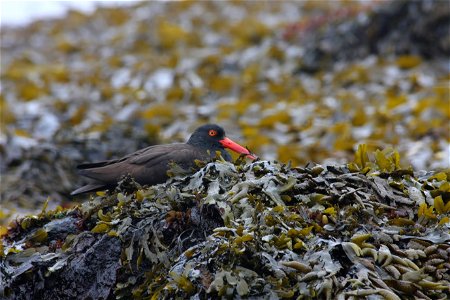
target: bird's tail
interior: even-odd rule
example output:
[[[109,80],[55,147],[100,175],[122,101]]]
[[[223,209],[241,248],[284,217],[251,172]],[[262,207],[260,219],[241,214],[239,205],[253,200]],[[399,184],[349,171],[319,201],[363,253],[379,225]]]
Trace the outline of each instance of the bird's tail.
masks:
[[[71,193],[72,196],[74,196],[86,193],[98,191],[107,189],[108,187],[103,184],[89,184],[75,190],[72,192]]]

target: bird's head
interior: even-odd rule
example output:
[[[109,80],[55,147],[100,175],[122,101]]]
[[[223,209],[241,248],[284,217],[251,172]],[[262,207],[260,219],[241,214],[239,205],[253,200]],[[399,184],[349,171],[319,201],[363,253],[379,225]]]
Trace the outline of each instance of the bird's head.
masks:
[[[225,132],[223,128],[217,125],[213,124],[206,124],[196,129],[189,139],[187,143],[195,146],[204,148],[211,151],[220,151],[227,148],[235,152],[241,154],[245,154],[249,158],[256,159],[256,156],[252,154],[249,150],[228,138],[226,137]]]

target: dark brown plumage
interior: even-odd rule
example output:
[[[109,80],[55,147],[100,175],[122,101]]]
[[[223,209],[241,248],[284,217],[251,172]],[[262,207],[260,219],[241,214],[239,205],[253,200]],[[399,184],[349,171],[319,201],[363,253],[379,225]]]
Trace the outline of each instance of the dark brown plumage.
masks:
[[[212,124],[208,124],[197,128],[186,143],[181,143],[151,146],[137,151],[119,159],[112,160],[93,163],[87,163],[77,166],[80,174],[93,180],[93,183],[87,185],[73,191],[70,195],[77,195],[90,192],[114,188],[122,176],[130,174],[138,183],[145,185],[152,185],[164,182],[168,179],[167,172],[172,161],[184,169],[189,170],[195,166],[195,160],[207,161],[213,159],[216,155],[216,151],[219,151],[224,159],[231,160],[231,156],[224,148],[228,148],[238,153],[245,154],[252,159],[256,158],[247,149],[225,137],[225,132],[220,126]]]

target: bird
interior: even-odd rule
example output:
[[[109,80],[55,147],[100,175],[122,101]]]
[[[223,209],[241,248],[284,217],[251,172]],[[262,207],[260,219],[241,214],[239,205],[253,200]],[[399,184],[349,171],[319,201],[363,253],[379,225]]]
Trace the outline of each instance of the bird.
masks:
[[[77,166],[78,172],[81,175],[90,178],[92,182],[71,192],[72,196],[98,191],[111,189],[115,188],[123,176],[130,175],[138,183],[142,185],[153,185],[165,182],[169,177],[167,173],[173,162],[185,170],[191,170],[196,167],[196,160],[205,161],[210,161],[217,157],[217,150],[226,161],[231,161],[231,154],[224,149],[226,148],[243,155],[253,160],[258,158],[246,148],[226,137],[224,129],[218,125],[214,124],[207,124],[197,128],[192,134],[186,143],[180,143],[153,145],[142,149],[118,159],[89,163],[84,163]]]

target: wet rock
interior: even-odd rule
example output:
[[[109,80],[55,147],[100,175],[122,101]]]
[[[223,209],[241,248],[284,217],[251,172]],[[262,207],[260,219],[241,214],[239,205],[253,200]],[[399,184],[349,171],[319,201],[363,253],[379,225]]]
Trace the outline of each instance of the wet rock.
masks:
[[[28,266],[27,273],[17,274],[4,274],[3,283],[7,283],[6,289],[2,290],[9,299],[107,299],[112,296],[116,280],[116,273],[120,266],[121,241],[114,237],[96,235],[89,233],[79,234],[70,251],[54,255],[59,259],[46,260],[45,255],[41,255],[41,259],[34,259],[29,265],[27,261],[21,264]],[[52,254],[48,252],[47,256]]]

